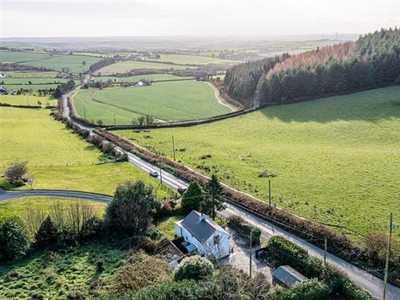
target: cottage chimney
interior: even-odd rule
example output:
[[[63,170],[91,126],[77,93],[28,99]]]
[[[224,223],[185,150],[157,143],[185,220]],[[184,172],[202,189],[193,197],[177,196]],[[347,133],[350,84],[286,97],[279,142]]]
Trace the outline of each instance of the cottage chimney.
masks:
[[[200,217],[200,221],[204,221],[206,219],[206,215],[202,213],[201,213]]]

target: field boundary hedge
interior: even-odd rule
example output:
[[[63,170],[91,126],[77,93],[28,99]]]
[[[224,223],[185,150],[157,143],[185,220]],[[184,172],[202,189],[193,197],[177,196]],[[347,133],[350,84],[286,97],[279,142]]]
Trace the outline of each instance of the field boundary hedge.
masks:
[[[369,269],[372,274],[380,278],[383,277],[382,273],[371,271],[377,268],[370,260],[367,251],[358,244],[349,238],[344,233],[339,233],[320,223],[302,218],[284,209],[278,208],[269,204],[250,195],[236,190],[222,183],[227,202],[242,208],[256,215],[265,220],[278,226],[284,230],[289,232],[324,250],[325,238],[328,242],[327,251],[345,260],[365,269]],[[196,181],[203,186],[208,182],[209,178],[185,166],[149,151],[114,134],[103,129],[98,128],[95,132],[107,140],[153,164],[158,166],[178,177],[189,182]],[[394,270],[393,276],[389,276],[389,282],[398,285],[399,283],[396,276],[396,271],[398,267],[391,264]]]

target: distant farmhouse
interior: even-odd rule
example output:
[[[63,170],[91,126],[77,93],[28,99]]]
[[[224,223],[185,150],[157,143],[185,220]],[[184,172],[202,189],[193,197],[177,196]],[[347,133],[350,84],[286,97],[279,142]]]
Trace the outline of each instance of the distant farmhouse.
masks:
[[[7,76],[5,74],[1,73],[0,74],[0,78],[5,78]]]
[[[7,89],[3,87],[0,87],[0,95],[8,95],[8,93],[9,93]]]
[[[229,255],[229,244],[230,234],[212,220],[205,215],[194,210],[182,220],[175,223],[175,234],[183,239],[182,244],[186,249],[189,254],[195,253],[207,256],[205,257],[213,256],[217,259],[225,257]]]

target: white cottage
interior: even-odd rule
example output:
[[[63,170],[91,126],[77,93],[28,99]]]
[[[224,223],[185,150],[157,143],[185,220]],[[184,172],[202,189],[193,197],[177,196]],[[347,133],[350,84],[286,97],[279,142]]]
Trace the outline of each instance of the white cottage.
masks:
[[[182,237],[184,240],[184,245],[187,249],[189,253],[196,252],[199,254],[203,254],[207,257],[211,255],[218,259],[229,255],[229,244],[230,234],[212,220],[205,215],[194,210],[182,220],[175,223],[175,232],[178,237]]]

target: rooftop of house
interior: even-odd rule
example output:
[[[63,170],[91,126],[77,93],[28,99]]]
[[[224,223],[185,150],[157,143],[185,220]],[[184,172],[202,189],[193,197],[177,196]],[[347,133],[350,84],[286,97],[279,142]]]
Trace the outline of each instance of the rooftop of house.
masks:
[[[223,232],[229,235],[222,227],[217,224],[212,220],[205,215],[194,210],[182,220],[178,223],[182,226],[186,228],[196,239],[202,243],[208,240],[209,237],[212,236],[215,231]]]

